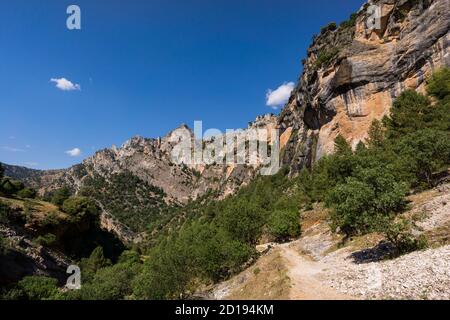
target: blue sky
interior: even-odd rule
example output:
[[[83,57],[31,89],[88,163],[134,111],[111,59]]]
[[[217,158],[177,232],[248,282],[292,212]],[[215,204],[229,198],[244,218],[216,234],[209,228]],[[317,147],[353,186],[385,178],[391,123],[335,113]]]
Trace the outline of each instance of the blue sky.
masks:
[[[15,0],[3,5],[0,11],[0,108],[2,120],[0,126],[0,162],[45,169],[63,168],[82,161],[96,150],[120,144],[134,135],[149,137],[162,136],[183,122],[193,127],[194,120],[202,120],[204,128],[241,128],[260,114],[275,111],[265,104],[268,89],[274,90],[285,83],[296,82],[301,71],[301,60],[305,55],[313,34],[318,33],[321,27],[332,21],[341,22],[362,5],[362,0],[269,1],[263,0],[167,0],[153,1],[131,0],[126,1],[108,0],[49,0],[43,1]],[[66,8],[71,4],[77,4],[81,9],[81,30],[67,30],[66,25]],[[58,89],[52,79],[66,78],[81,90],[65,91]],[[81,150],[71,155],[65,152],[75,148]]]

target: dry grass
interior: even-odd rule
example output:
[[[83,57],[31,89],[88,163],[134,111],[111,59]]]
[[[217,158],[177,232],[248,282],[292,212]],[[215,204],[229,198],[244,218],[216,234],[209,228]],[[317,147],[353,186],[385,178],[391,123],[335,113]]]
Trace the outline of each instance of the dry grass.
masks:
[[[411,201],[411,205],[416,206],[421,205],[431,200],[438,195],[440,195],[438,191],[434,189],[430,190],[429,190],[411,195],[406,198],[410,201]]]
[[[301,221],[302,231],[308,232],[307,231],[312,227],[317,224],[327,220],[329,216],[330,212],[330,210],[326,208],[324,208],[323,204],[322,204],[316,203],[318,204],[314,204],[314,208],[311,210],[303,211],[301,214]]]
[[[287,274],[287,268],[285,262],[278,251],[275,250],[260,258],[257,263],[242,273],[238,275],[231,280],[229,285],[234,288],[230,292],[225,299],[244,300],[242,299],[257,300],[265,299],[272,300],[281,300],[289,298],[290,286],[290,280]]]
[[[69,216],[65,213],[61,212],[58,207],[50,203],[34,199],[28,199],[8,198],[0,197],[0,200],[8,205],[14,210],[19,210],[31,214],[33,219],[41,220],[45,218],[48,214],[52,213],[56,215],[56,218],[63,220]]]
[[[429,245],[429,246],[434,247],[438,247],[450,244],[450,222],[447,223],[447,224],[426,232],[424,234],[426,238]]]

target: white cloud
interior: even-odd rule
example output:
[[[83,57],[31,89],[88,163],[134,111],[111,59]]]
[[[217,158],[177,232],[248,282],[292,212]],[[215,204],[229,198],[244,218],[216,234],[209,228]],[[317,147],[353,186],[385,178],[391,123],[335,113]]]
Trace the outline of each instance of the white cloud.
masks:
[[[24,162],[24,165],[28,167],[35,167],[39,165],[39,163],[35,162]]]
[[[13,152],[25,152],[25,150],[18,148],[6,146],[3,146],[2,149],[6,151]]]
[[[81,150],[79,148],[75,148],[70,150],[69,150],[65,152],[67,154],[72,157],[76,157],[81,155]]]
[[[56,87],[59,89],[64,91],[68,91],[81,90],[81,88],[79,84],[75,84],[65,78],[53,78],[49,81],[56,83]]]
[[[266,94],[266,105],[272,107],[270,108],[276,109],[281,106],[285,104],[289,99],[291,93],[295,86],[295,82],[287,82],[289,83],[285,83],[274,90],[269,89]]]

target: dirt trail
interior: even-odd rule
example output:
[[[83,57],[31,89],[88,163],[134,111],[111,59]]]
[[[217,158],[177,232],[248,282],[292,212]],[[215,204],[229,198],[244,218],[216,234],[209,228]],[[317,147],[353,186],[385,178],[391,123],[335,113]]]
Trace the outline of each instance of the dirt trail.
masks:
[[[426,250],[416,251],[391,260],[379,260],[385,252],[377,252],[382,237],[378,234],[372,234],[356,237],[343,246],[339,246],[341,238],[332,234],[327,220],[328,212],[320,206],[302,213],[302,237],[295,241],[283,244],[269,243],[261,244],[255,248],[262,255],[253,265],[229,280],[221,283],[213,289],[211,299],[282,299],[305,300],[366,299],[437,299],[448,300],[450,289],[450,245],[449,241],[450,227],[450,184],[444,184],[433,190],[414,195],[409,197],[414,207],[403,215],[412,219],[419,225],[430,244],[430,248]]]
[[[355,298],[342,294],[327,286],[324,282],[319,279],[319,273],[323,271],[325,267],[322,263],[313,261],[298,251],[295,246],[296,242],[284,244],[279,246],[282,256],[287,262],[289,266],[288,271],[288,275],[291,280],[292,286],[290,293],[290,299],[295,300],[342,300],[355,299]]]

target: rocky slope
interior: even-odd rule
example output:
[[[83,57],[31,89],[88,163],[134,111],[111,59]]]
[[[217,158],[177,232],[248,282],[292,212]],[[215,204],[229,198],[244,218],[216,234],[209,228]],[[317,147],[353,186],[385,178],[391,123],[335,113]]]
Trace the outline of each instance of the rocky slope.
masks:
[[[368,129],[373,119],[380,119],[389,112],[392,102],[403,90],[410,89],[423,91],[426,77],[439,67],[450,65],[449,33],[450,25],[450,5],[448,0],[421,1],[409,0],[373,0],[361,8],[354,18],[338,27],[332,24],[322,29],[320,35],[315,37],[304,61],[304,71],[288,103],[279,116],[279,125],[282,134],[281,145],[285,148],[283,162],[296,170],[333,151],[335,137],[340,134],[354,146],[360,141],[366,139]],[[381,10],[380,28],[370,30],[366,24],[368,17],[368,4],[380,6]]]
[[[187,134],[193,137],[193,131],[185,125],[181,125],[163,138],[149,139],[137,136],[127,141],[119,148],[115,146],[99,151],[93,156],[84,160],[82,164],[76,165],[66,170],[52,170],[46,171],[34,170],[16,166],[5,165],[5,175],[27,182],[28,185],[38,189],[40,194],[51,191],[64,185],[71,187],[75,191],[79,191],[84,186],[84,180],[90,177],[100,176],[107,179],[112,175],[126,171],[131,173],[148,184],[162,189],[166,196],[167,201],[183,203],[198,196],[203,194],[210,189],[222,189],[224,194],[230,193],[242,184],[248,182],[254,175],[258,166],[210,164],[212,165],[190,163],[181,157],[182,164],[175,163],[172,154],[178,142],[177,138],[181,135]],[[248,130],[255,128],[270,129],[275,127],[277,119],[274,115],[267,114],[259,117],[254,121],[249,123],[248,128],[241,133],[245,135]],[[212,140],[206,140],[205,145],[212,143]]]
[[[53,277],[57,279],[62,286],[67,278],[66,272],[67,268],[71,263],[71,260],[61,253],[51,249],[35,244],[30,236],[25,233],[6,225],[0,224],[0,234],[8,239],[9,244],[13,249],[9,249],[6,255],[0,256],[0,287],[17,282],[25,276],[32,275],[40,275]]]
[[[190,137],[192,146],[196,145],[205,149],[214,144],[214,138],[210,137],[201,142],[195,139],[193,131],[184,124],[163,137],[150,139],[137,136],[127,141],[120,147],[113,146],[96,153],[79,164],[65,170],[40,171],[15,166],[5,165],[5,175],[23,181],[28,185],[38,190],[41,196],[49,195],[56,189],[67,186],[75,193],[89,196],[95,199],[104,210],[102,223],[107,229],[115,231],[125,242],[134,237],[121,225],[124,223],[135,231],[143,231],[145,227],[172,206],[181,205],[210,191],[217,191],[220,197],[225,197],[253,179],[261,165],[262,160],[255,154],[255,164],[234,164],[217,163],[207,164],[189,161],[189,155],[176,150],[180,137]],[[268,113],[249,123],[248,128],[238,133],[244,137],[253,129],[267,129],[268,137],[257,137],[256,140],[270,139],[270,130],[276,127],[277,117]],[[247,142],[237,140],[239,145]]]
[[[64,285],[68,276],[66,272],[68,266],[84,257],[88,256],[96,246],[101,245],[110,259],[115,259],[123,251],[124,245],[112,234],[102,229],[101,221],[102,217],[83,215],[76,216],[67,214],[54,205],[43,201],[32,199],[8,198],[0,197],[0,202],[3,206],[0,219],[0,237],[4,242],[5,251],[0,252],[0,290],[7,286],[16,282],[29,275],[40,275],[49,276],[57,279],[60,285]]]

